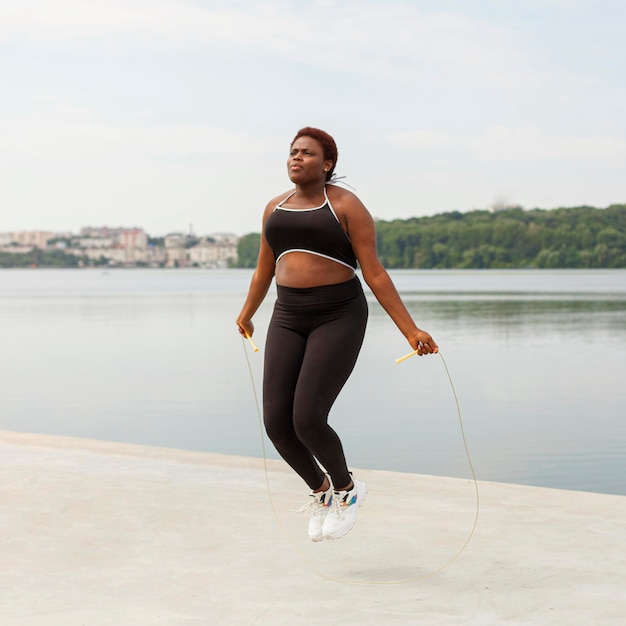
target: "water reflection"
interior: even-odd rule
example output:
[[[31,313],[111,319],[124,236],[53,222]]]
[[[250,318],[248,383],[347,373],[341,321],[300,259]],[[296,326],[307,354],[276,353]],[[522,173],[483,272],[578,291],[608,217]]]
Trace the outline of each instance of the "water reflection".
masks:
[[[447,323],[454,323],[471,326],[473,331],[482,329],[487,334],[502,326],[508,326],[512,330],[522,331],[531,325],[536,332],[555,333],[567,333],[584,328],[585,332],[596,332],[618,334],[614,339],[621,340],[626,336],[626,299],[602,299],[582,298],[573,300],[540,298],[526,294],[512,299],[503,297],[495,298],[467,297],[455,299],[445,299],[429,300],[425,298],[407,300],[407,307],[414,316],[423,316]],[[373,312],[375,316],[384,315],[384,311],[378,305]]]
[[[261,454],[258,421],[242,343],[233,326],[250,278],[250,271],[151,271],[100,271],[0,272],[0,318],[4,329],[0,373],[4,386],[0,401],[0,428],[98,438],[256,456]],[[460,398],[469,446],[480,479],[626,494],[626,426],[622,414],[626,405],[624,343],[626,332],[626,272],[534,272],[393,272],[393,277],[417,322],[436,336],[448,363]],[[407,352],[407,343],[370,295],[370,323],[359,363],[331,415],[332,423],[343,436],[352,466],[469,477],[452,393],[438,357],[414,358],[399,366],[393,360]],[[250,356],[256,384],[260,386],[264,332],[272,307],[271,295],[255,317],[260,354]]]

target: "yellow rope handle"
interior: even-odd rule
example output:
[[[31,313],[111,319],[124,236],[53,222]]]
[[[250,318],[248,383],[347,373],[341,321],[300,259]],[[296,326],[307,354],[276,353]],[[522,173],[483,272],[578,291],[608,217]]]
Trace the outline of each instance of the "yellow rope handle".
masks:
[[[409,353],[399,358],[395,359],[396,364],[399,364],[405,361],[411,357],[419,353],[416,349],[415,351]]]
[[[245,335],[246,338],[250,343],[252,347],[254,352],[258,352],[259,349],[258,348],[253,341],[251,337],[247,332]]]

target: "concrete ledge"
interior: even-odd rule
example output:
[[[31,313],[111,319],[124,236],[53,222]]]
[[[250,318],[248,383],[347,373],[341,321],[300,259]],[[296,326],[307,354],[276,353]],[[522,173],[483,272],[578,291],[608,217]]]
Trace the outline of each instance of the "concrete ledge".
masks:
[[[230,624],[282,625],[307,624],[516,624],[611,625],[624,623],[626,612],[626,497],[480,482],[480,518],[473,538],[460,557],[435,575],[463,546],[475,518],[475,493],[472,481],[431,476],[360,470],[357,476],[368,483],[370,493],[354,530],[341,541],[312,544],[306,537],[306,519],[290,511],[306,501],[307,489],[282,462],[268,461],[268,478],[277,520],[271,509],[262,460],[105,442],[0,431],[0,623],[4,626],[162,626]]]

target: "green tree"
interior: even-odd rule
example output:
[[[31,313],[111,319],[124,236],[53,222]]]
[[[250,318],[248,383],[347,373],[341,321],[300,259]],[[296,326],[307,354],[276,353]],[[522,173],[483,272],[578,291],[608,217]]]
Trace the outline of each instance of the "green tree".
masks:
[[[16,253],[0,252],[0,268],[50,267],[63,268],[68,268],[77,267],[88,264],[86,257],[79,257],[67,254],[60,250],[54,250],[46,251],[35,248],[27,253]]]
[[[260,246],[260,233],[251,233],[240,238],[237,247],[237,254],[238,256],[237,267],[244,268],[252,268],[256,267]]]
[[[518,207],[495,212],[473,211],[466,213],[453,212],[429,217],[377,222],[379,255],[384,265],[390,268],[405,268],[410,267],[439,268],[588,267],[626,267],[626,205],[613,205],[604,210],[586,206],[567,208],[563,207],[549,211],[537,209],[527,211]]]

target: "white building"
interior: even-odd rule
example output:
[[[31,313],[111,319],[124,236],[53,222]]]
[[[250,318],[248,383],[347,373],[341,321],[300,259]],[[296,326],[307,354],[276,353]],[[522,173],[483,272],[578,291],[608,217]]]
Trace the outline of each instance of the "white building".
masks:
[[[208,268],[228,267],[229,262],[236,262],[237,258],[237,247],[236,243],[214,241],[208,241],[204,240],[197,245],[188,250],[188,260],[191,265]]]
[[[188,236],[184,234],[180,233],[170,233],[164,237],[164,244],[165,248],[169,249],[176,248],[185,248],[188,240]]]
[[[183,247],[166,247],[165,251],[166,259],[166,267],[183,267],[187,265],[188,255],[188,250]]]
[[[207,239],[212,239],[217,242],[226,243],[237,245],[239,238],[238,236],[232,233],[213,233],[209,235],[208,234]]]
[[[42,249],[45,249],[49,240],[57,238],[63,238],[69,236],[69,233],[57,233],[49,231],[18,231],[16,232],[10,232],[0,233],[0,246],[7,246],[13,243],[23,248],[27,247],[31,249],[34,247]]]
[[[14,243],[7,246],[0,248],[0,251],[9,253],[14,254],[25,254],[30,252],[33,250],[33,246],[24,246]]]
[[[116,241],[114,237],[109,237],[89,236],[87,237],[83,237],[72,241],[72,244],[77,247],[84,249],[91,249],[95,248],[100,249],[107,248],[112,248],[116,245]]]

